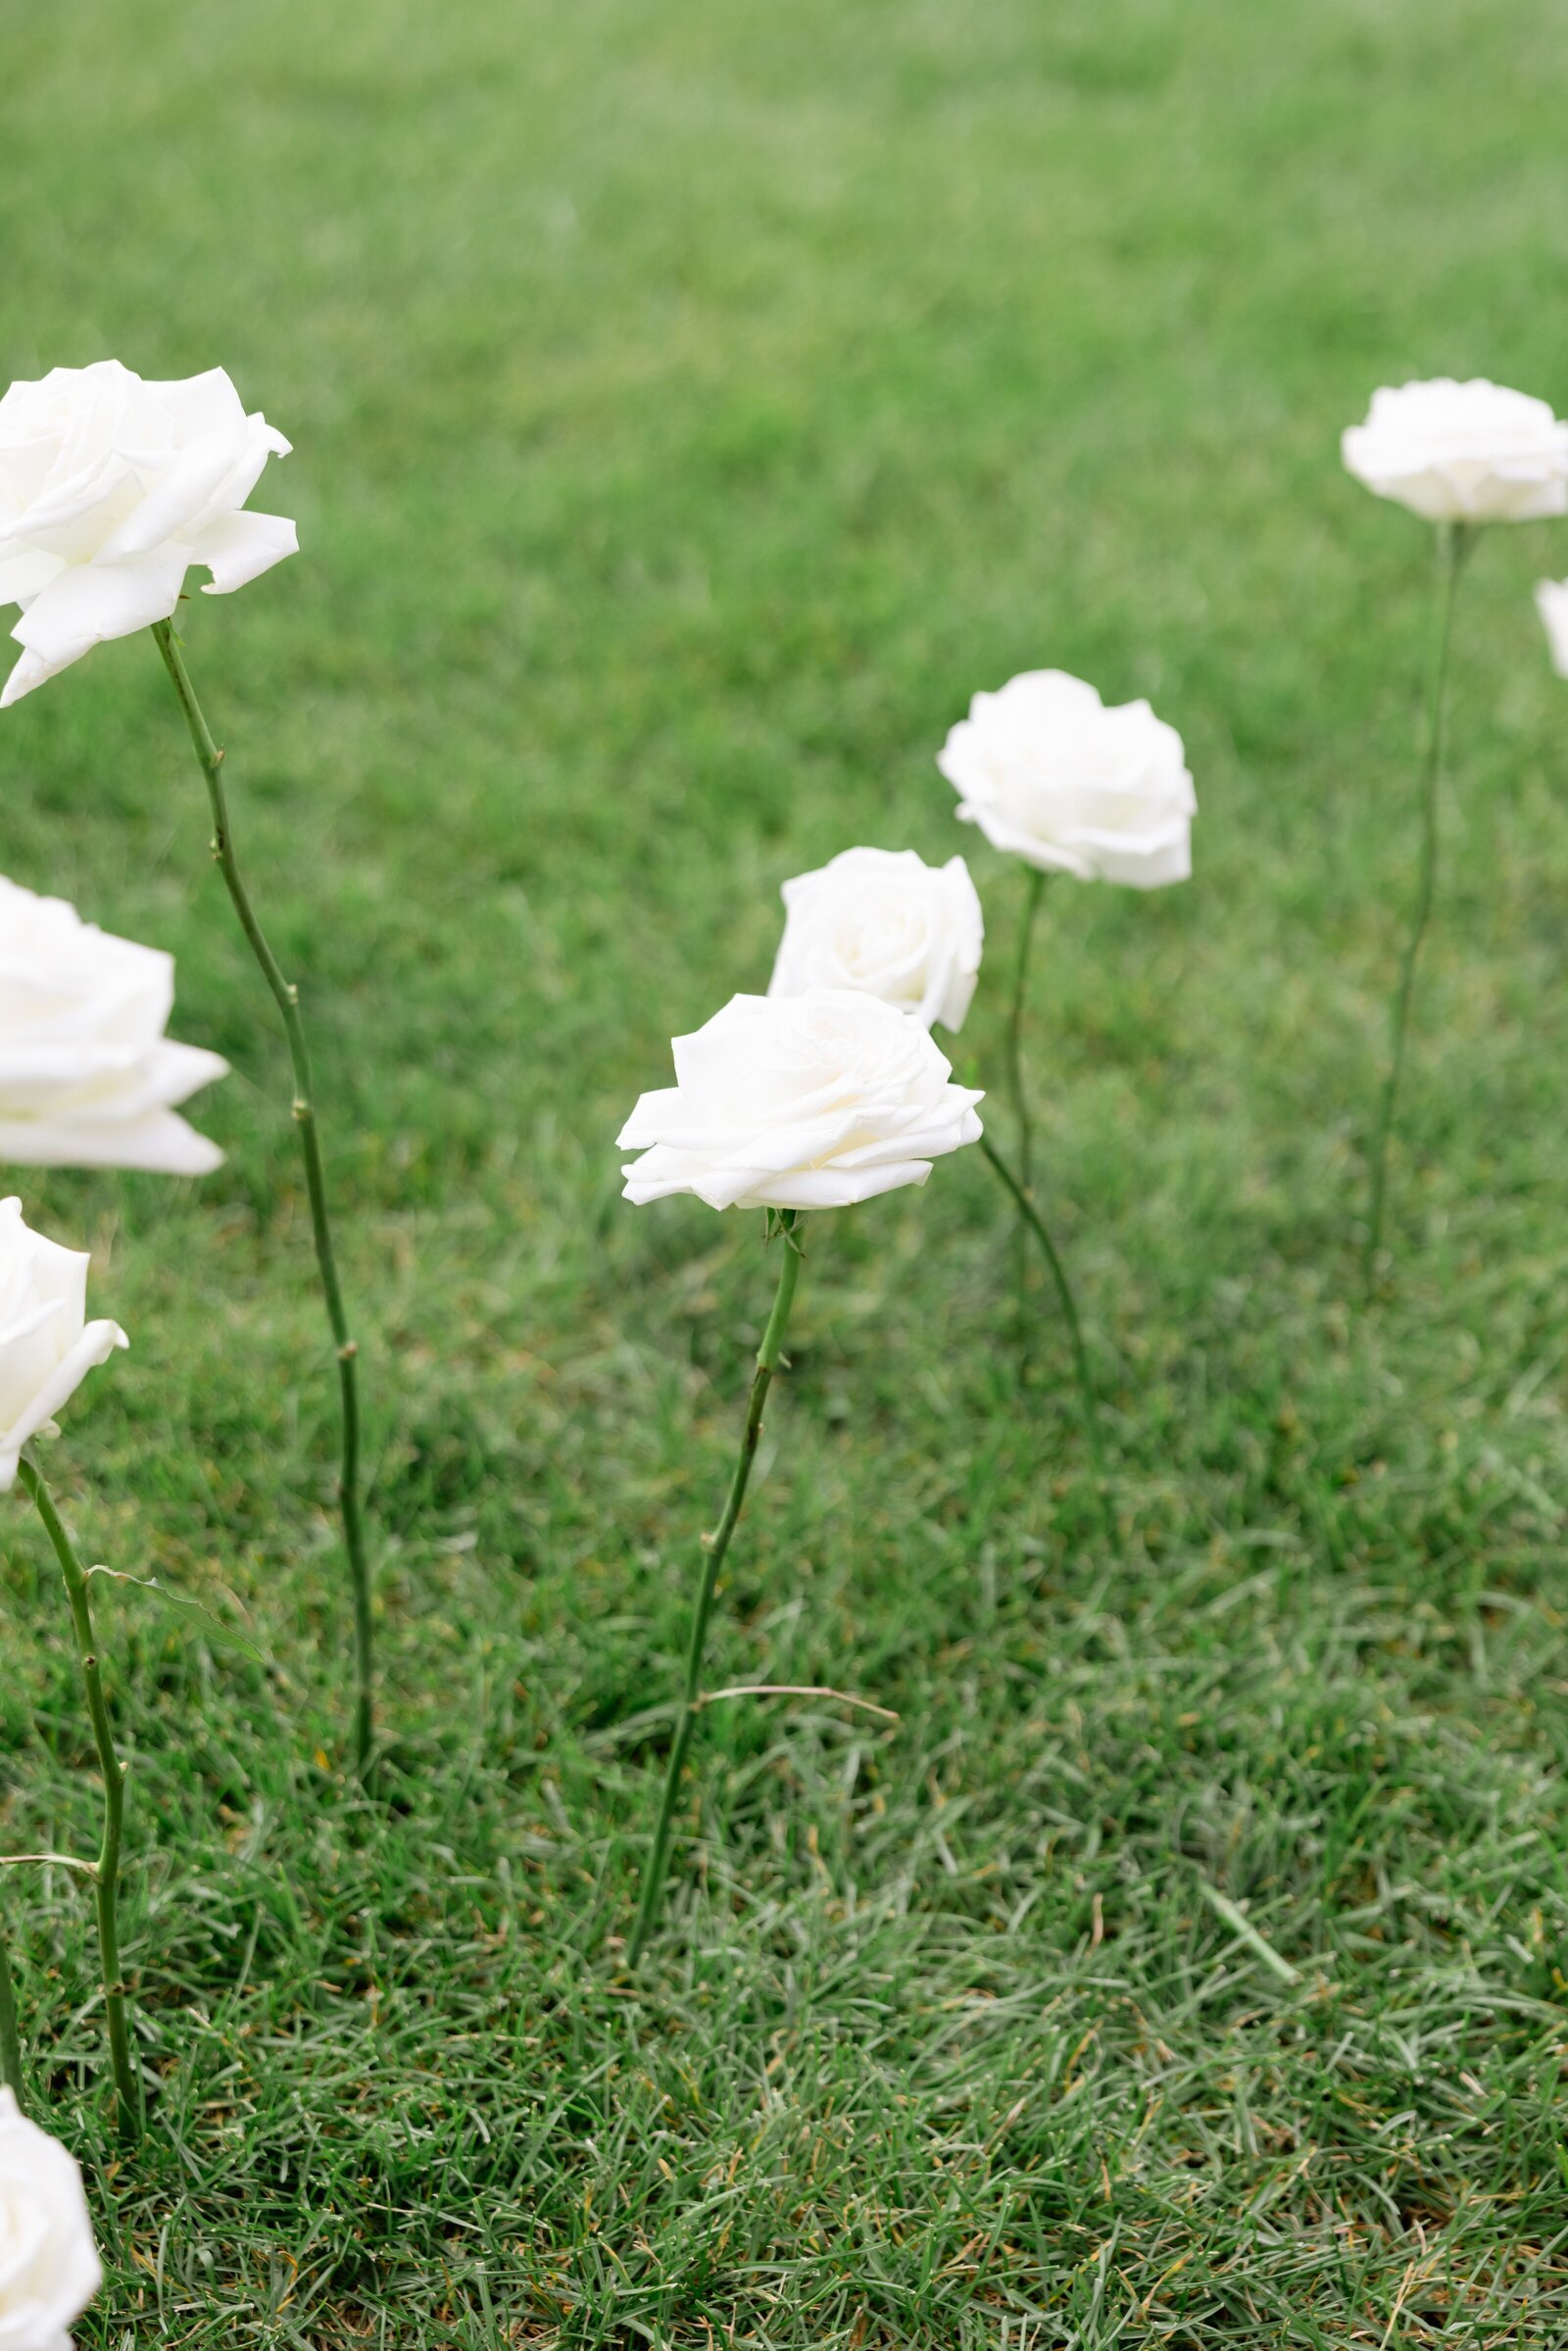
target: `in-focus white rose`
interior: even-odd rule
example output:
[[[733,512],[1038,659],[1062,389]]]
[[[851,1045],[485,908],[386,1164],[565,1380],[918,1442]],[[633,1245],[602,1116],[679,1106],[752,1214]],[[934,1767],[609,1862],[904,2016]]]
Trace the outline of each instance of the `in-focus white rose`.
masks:
[[[1568,580],[1557,582],[1544,580],[1538,583],[1535,593],[1538,610],[1546,633],[1552,664],[1558,675],[1568,678]]]
[[[0,876],[0,1164],[133,1168],[199,1175],[219,1165],[223,1154],[172,1107],[226,1072],[219,1054],[169,1041],[163,1034],[173,1001],[173,961],[170,955],[107,934],[88,924],[65,901],[41,898]]]
[[[23,1221],[21,1202],[15,1198],[0,1201],[0,1493],[13,1487],[22,1448],[49,1425],[91,1368],[102,1365],[116,1348],[129,1346],[124,1332],[112,1320],[86,1321],[86,1286],[90,1259],[34,1234]]]
[[[98,2290],[102,2276],[79,2168],[68,2149],[22,2115],[12,2090],[0,2087],[0,2351],[71,2351],[70,2328]]]
[[[38,381],[15,381],[0,401],[0,604],[20,603],[24,614],[12,633],[24,650],[0,695],[0,708],[10,705],[99,644],[167,618],[174,612],[188,566],[202,564],[213,574],[206,593],[230,593],[298,549],[296,527],[287,517],[243,511],[270,455],[287,455],[291,445],[258,414],[247,416],[234,385],[221,367],[179,381],[146,382],[113,360],[80,368],[57,368]]]
[[[746,1206],[808,1209],[846,1206],[906,1185],[924,1184],[934,1159],[980,1138],[975,1106],[984,1097],[951,1083],[951,1065],[920,1024],[874,997],[844,990],[816,988],[798,998],[737,997],[697,1033],[673,1041],[676,1087],[643,1095],[617,1141],[645,1155],[624,1167],[625,1197],[636,1204],[689,1191],[714,1208]]]
[[[1481,379],[1461,383],[1444,377],[1376,391],[1365,423],[1345,430],[1342,441],[1343,461],[1350,473],[1378,496],[1396,501],[1433,523],[1483,523],[1532,519],[1568,514],[1568,427],[1544,401]]]
[[[792,878],[781,887],[787,918],[769,988],[770,997],[797,996],[813,987],[852,989],[874,996],[931,1027],[935,1021],[956,1032],[961,1027],[975,989],[984,942],[981,903],[962,857],[956,857],[941,868],[929,867],[914,852],[855,848],[842,853],[822,868]]]
[[[977,823],[995,846],[1046,870],[1150,889],[1187,879],[1191,871],[1191,825],[1198,805],[1180,735],[1142,701],[1107,708],[1094,687],[1062,671],[1021,672],[997,692],[976,694],[968,717],[952,727],[937,763],[959,795],[958,817]]]

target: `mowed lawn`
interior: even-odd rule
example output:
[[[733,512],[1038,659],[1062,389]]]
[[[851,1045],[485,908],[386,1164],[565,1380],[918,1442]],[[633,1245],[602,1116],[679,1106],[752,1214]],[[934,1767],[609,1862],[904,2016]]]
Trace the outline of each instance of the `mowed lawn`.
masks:
[[[185,619],[259,899],[306,990],[368,1399],[385,1673],[383,1803],[358,1795],[349,1764],[348,1592],[331,1508],[334,1410],[277,1034],[209,861],[201,786],[151,641],[103,650],[0,720],[0,870],[179,956],[177,1033],[234,1063],[198,1114],[230,1158],[204,1184],[20,1173],[31,1221],[95,1250],[94,1300],[134,1342],[73,1404],[51,1464],[87,1556],[199,1601],[95,1583],[131,1784],[127,1942],[155,2119],[140,2155],[115,2153],[87,1903],[62,1873],[4,1873],[38,2102],[85,2163],[111,2276],[80,2345],[996,2351],[1561,2344],[1568,2334],[1566,1635],[1568,690],[1548,673],[1529,589],[1568,565],[1568,524],[1493,532],[1464,580],[1443,882],[1394,1177],[1395,1282],[1370,1312],[1356,1279],[1366,1135],[1411,883],[1429,534],[1341,473],[1336,439],[1381,381],[1482,372],[1567,404],[1563,13],[1553,0],[275,0],[248,9],[81,0],[9,25],[4,81],[5,376],[114,355],[152,376],[221,365],[297,445],[257,500],[300,516],[300,559]],[[932,756],[973,691],[1041,664],[1153,703],[1185,735],[1200,802],[1193,883],[1152,897],[1060,884],[1048,893],[1028,1038],[1048,1195],[1106,1400],[1117,1540],[1104,1538],[1048,1293],[1020,1373],[1010,1227],[977,1151],[911,1191],[810,1225],[793,1351],[716,1623],[709,1681],[833,1685],[900,1719],[806,1700],[726,1703],[704,1714],[663,1930],[638,1982],[623,1967],[703,1528],[715,1516],[772,1277],[756,1217],[620,1204],[614,1132],[681,1032],[769,973],[781,879],[858,842],[971,857],[994,944],[957,1064],[997,1088],[1020,875],[957,824]],[[19,1496],[3,1511],[2,1848],[91,1847],[98,1790],[53,1563]]]

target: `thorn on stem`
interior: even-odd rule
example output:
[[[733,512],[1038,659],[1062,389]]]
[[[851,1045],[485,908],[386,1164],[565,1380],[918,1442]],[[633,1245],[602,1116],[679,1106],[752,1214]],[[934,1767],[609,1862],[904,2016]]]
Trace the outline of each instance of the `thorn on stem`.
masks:
[[[337,1349],[338,1359],[343,1362],[348,1362],[356,1358],[359,1352],[359,1343],[354,1340],[349,1340]]]

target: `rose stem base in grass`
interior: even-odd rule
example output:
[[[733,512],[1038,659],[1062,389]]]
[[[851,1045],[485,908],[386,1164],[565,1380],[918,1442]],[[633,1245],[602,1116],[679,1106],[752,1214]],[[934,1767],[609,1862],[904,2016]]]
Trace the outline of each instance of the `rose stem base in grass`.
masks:
[[[701,1702],[700,1686],[707,1632],[724,1557],[741,1513],[762,1425],[764,1403],[780,1359],[803,1254],[798,1233],[798,1212],[777,1211],[777,1230],[783,1247],[775,1301],[757,1356],[739,1455],[720,1523],[712,1535],[704,1538],[704,1561],[692,1625],[682,1701],[668,1762],[659,1817],[645,1874],[638,1915],[630,1945],[630,1964],[637,1966],[658,1919],[667,1868],[674,1811]]]
[[[355,1757],[362,1780],[370,1778],[373,1735],[373,1640],[370,1580],[360,1496],[360,1410],[357,1344],[350,1332],[337,1266],[308,1052],[296,985],[286,980],[256,916],[237,863],[222,776],[223,751],[217,746],[200,709],[172,624],[161,621],[152,631],[177,695],[207,785],[214,825],[213,851],[242,928],[280,1013],[288,1043],[294,1079],[293,1114],[299,1132],[319,1278],[336,1353],[341,1412],[340,1510],[353,1589],[357,1681]]]
[[[24,1452],[17,1477],[38,1511],[58,1560],[66,1587],[104,1788],[105,1814],[104,1835],[95,1876],[95,1897],[107,2024],[121,2135],[130,2141],[140,2137],[141,2102],[129,2048],[125,1988],[119,1945],[118,1896],[123,1815],[123,1770],[116,1751],[95,1645],[86,1578],[31,1452]]]
[[[1417,963],[1433,909],[1438,873],[1440,797],[1444,768],[1446,716],[1446,679],[1454,602],[1460,571],[1475,535],[1474,526],[1446,523],[1437,525],[1437,580],[1428,700],[1426,745],[1421,777],[1421,848],[1413,917],[1393,1004],[1391,1058],[1370,1153],[1370,1207],[1362,1266],[1363,1281],[1369,1298],[1373,1294],[1383,1243],[1386,1210],[1388,1156],[1403,1067]]]
[[[1069,1333],[1082,1411],[1108,1534],[1114,1535],[1106,1492],[1103,1445],[1098,1405],[1082,1337],[1080,1322],[1064,1267],[1033,1197],[1033,1136],[1022,1058],[1022,1033],[1031,947],[1047,876],[1041,868],[1031,866],[1021,918],[1006,1037],[1006,1065],[1018,1147],[1017,1173],[1010,1171],[988,1137],[982,1137],[981,1150],[1014,1200],[1018,1213],[1018,1298],[1021,1327],[1027,1331],[1027,1249],[1031,1231],[1044,1252]]]
[[[1068,1335],[1086,1438],[1089,1445],[1107,1536],[1114,1540],[1114,1524],[1109,1505],[1104,1450],[1098,1401],[1076,1305],[1062,1261],[1029,1190],[1019,1182],[987,1136],[980,1137],[980,1150],[1016,1204],[1023,1226],[1038,1242],[1050,1269]]]

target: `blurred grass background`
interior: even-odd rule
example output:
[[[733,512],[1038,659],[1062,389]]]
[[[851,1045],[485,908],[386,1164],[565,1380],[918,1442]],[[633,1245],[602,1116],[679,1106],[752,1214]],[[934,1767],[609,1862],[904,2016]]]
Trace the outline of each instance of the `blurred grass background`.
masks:
[[[208,859],[202,790],[151,641],[106,648],[5,716],[3,870],[179,957],[178,1032],[235,1064],[197,1114],[231,1156],[205,1185],[23,1174],[30,1219],[96,1251],[95,1298],[134,1343],[75,1402],[52,1467],[88,1555],[187,1592],[260,1657],[129,1586],[95,1586],[133,1786],[128,1937],[157,2122],[134,2161],[112,2148],[86,1909],[71,1884],[7,1874],[37,2093],[87,2166],[113,2275],[81,2344],[958,2347],[1560,2344],[1568,2327],[1564,1826],[1564,716],[1528,596],[1568,555],[1560,526],[1492,533],[1464,582],[1444,879],[1395,1174],[1396,1291],[1369,1315],[1354,1282],[1364,1140],[1411,880],[1427,536],[1341,474],[1336,438],[1381,381],[1482,372],[1566,404],[1562,133],[1568,49],[1556,1],[868,0],[841,3],[272,0],[245,11],[82,0],[7,23],[6,373],[115,355],[151,376],[221,365],[297,445],[256,501],[300,516],[302,556],[233,600],[185,607],[189,660],[221,740],[256,896],[306,992],[371,1417],[391,1802],[368,1809],[345,1777],[347,1596],[331,1513],[333,1408],[277,1036]],[[710,1679],[834,1683],[899,1710],[897,1730],[811,1705],[716,1709],[705,1718],[667,1930],[640,1989],[619,1973],[701,1528],[715,1511],[770,1277],[752,1219],[620,1205],[612,1135],[679,1032],[768,973],[782,878],[858,841],[972,857],[994,951],[958,1057],[995,1083],[1017,875],[956,825],[932,754],[976,688],[1046,663],[1152,702],[1185,734],[1201,803],[1192,885],[1153,897],[1061,886],[1049,895],[1031,1035],[1053,1214],[1075,1270],[1115,1440],[1118,1545],[1101,1540],[1058,1331],[1045,1321],[1022,1386],[1007,1337],[1009,1235],[979,1154],[810,1235],[794,1355],[717,1629]],[[20,1502],[6,1512],[0,1728],[8,1850],[91,1840],[97,1787],[50,1561]],[[1242,1904],[1283,1966],[1237,1938],[1202,1888]]]

